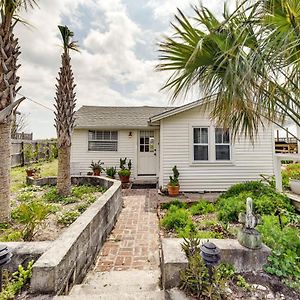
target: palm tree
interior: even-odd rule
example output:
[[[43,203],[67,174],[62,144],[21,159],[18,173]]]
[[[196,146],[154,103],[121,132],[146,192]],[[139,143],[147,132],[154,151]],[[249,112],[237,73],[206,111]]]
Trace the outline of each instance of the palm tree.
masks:
[[[57,90],[55,99],[56,103],[55,106],[56,110],[55,115],[55,126],[57,131],[58,145],[58,173],[57,184],[58,194],[66,196],[70,194],[71,186],[70,161],[71,141],[71,137],[74,126],[75,119],[74,115],[75,115],[76,96],[75,89],[74,78],[71,66],[70,50],[78,51],[78,47],[75,41],[72,40],[74,34],[69,30],[67,26],[58,26],[62,37],[63,42],[62,65],[60,69],[56,87]]]
[[[11,150],[11,130],[12,116],[18,106],[25,98],[16,99],[17,94],[21,87],[18,87],[19,78],[17,75],[17,71],[19,67],[17,63],[20,54],[21,54],[18,40],[14,35],[14,29],[16,24],[20,21],[18,18],[18,14],[22,9],[27,10],[34,7],[37,4],[35,0],[1,0],[0,3],[1,18],[0,31],[0,142],[0,196],[0,223],[8,221],[10,218],[10,186]]]
[[[171,90],[173,101],[181,95],[185,96],[193,88],[198,88],[208,100],[203,102],[211,107],[211,117],[215,119],[225,128],[231,128],[234,136],[239,133],[243,133],[253,139],[256,134],[260,124],[266,119],[281,126],[286,115],[300,127],[299,77],[300,41],[300,6],[299,1],[291,0],[274,0],[264,1],[258,0],[249,5],[249,1],[245,1],[239,5],[233,13],[224,10],[224,19],[218,20],[205,6],[194,7],[195,17],[192,23],[180,10],[176,17],[177,23],[172,25],[174,34],[164,39],[159,45],[161,63],[156,68],[161,71],[171,71],[172,75],[162,88]]]

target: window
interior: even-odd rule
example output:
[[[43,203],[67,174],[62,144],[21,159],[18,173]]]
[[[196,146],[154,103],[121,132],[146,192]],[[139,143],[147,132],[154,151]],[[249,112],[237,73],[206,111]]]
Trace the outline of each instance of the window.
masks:
[[[193,128],[193,139],[194,157],[194,161],[208,161],[209,157],[209,128],[207,127],[201,127],[199,128]]]
[[[230,146],[230,140],[229,131],[221,128],[216,128],[215,131],[215,146],[216,156],[216,160],[224,160],[222,161],[230,160],[231,155]]]
[[[154,140],[154,131],[140,131],[140,152],[153,152],[155,151]]]
[[[88,140],[88,150],[91,151],[115,151],[115,153],[118,149],[118,132],[116,131],[89,131]]]

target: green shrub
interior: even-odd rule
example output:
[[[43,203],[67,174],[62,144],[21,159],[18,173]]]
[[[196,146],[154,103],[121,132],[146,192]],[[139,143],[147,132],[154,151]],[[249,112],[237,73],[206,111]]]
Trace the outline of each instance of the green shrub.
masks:
[[[11,242],[22,241],[23,235],[21,231],[12,229],[9,229],[5,231],[3,235],[0,236],[0,242]]]
[[[82,213],[87,210],[88,206],[89,208],[89,203],[83,203],[79,204],[76,208],[80,213]]]
[[[267,190],[265,189],[270,189],[268,186],[260,181],[249,181],[251,182],[239,183],[234,185],[229,188],[225,193],[220,196],[220,198],[228,198],[236,196],[243,192],[252,192],[256,194],[257,195],[259,195],[265,192]]]
[[[67,226],[71,224],[80,216],[80,212],[77,210],[73,210],[75,211],[70,211],[66,212],[59,217],[58,219],[58,223],[63,225]]]
[[[177,208],[177,206],[171,206],[161,221],[161,225],[167,230],[178,229],[186,227],[187,225],[192,223],[192,221],[191,217],[189,213],[186,209],[181,208]]]
[[[43,197],[42,198],[46,201],[50,203],[56,203],[63,202],[63,201],[65,197],[58,195],[56,187],[52,187],[48,192],[44,193]]]
[[[28,282],[32,276],[32,273],[33,261],[30,261],[28,264],[26,269],[25,269],[20,265],[19,264],[18,271],[12,274],[12,278],[7,282],[4,288],[0,293],[0,300],[5,300],[14,299],[15,297],[23,288]]]
[[[296,227],[286,226],[281,230],[278,218],[274,216],[262,216],[263,223],[257,227],[261,233],[263,238],[263,242],[272,249],[272,254],[268,259],[268,263],[265,267],[265,271],[271,274],[279,277],[287,284],[292,287],[300,288],[300,248],[299,229]],[[285,226],[288,222],[288,219],[283,216],[282,221]]]
[[[110,178],[114,179],[117,172],[116,167],[109,167],[111,168],[106,168],[106,175]]]
[[[178,208],[187,208],[187,203],[185,202],[183,202],[177,199],[175,199],[170,202],[161,204],[161,208],[164,209],[168,209],[172,206],[176,206]]]
[[[32,200],[35,196],[33,192],[31,191],[25,191],[23,192],[19,194],[18,193],[17,199],[18,201],[23,202],[27,202]]]
[[[217,204],[218,212],[218,216],[219,220],[226,222],[237,222],[239,213],[245,211],[246,207],[246,201],[247,197],[251,197],[253,200],[254,210],[256,214],[264,215],[265,214],[274,214],[277,209],[282,209],[293,212],[294,208],[290,200],[286,196],[276,192],[273,188],[258,181],[253,182],[243,183],[232,186],[227,192],[219,197]]]
[[[240,194],[226,198],[222,197],[218,202],[217,204],[218,210],[218,219],[224,222],[237,222],[239,213],[245,211],[246,209],[246,201],[247,197],[253,196],[251,192],[241,192]]]
[[[52,207],[38,200],[27,203],[21,203],[17,208],[13,210],[12,215],[13,219],[14,219],[21,224],[25,225],[22,231],[24,241],[31,241],[35,233],[35,229],[39,226],[42,221],[44,221],[51,212]]]
[[[73,186],[72,189],[72,196],[76,197],[80,199],[84,199],[87,194],[90,194],[98,192],[103,192],[103,188],[102,187],[87,185],[83,185],[79,186]]]
[[[202,200],[191,206],[191,208],[189,209],[192,215],[199,215],[211,213],[215,211],[215,208],[213,204],[208,202],[204,200]]]

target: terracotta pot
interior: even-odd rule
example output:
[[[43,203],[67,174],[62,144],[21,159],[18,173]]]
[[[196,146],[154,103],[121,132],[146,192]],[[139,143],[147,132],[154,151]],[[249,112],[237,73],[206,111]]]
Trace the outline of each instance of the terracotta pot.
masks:
[[[36,171],[34,170],[26,170],[27,176],[28,177],[33,177],[35,175]]]
[[[93,170],[93,175],[96,176],[100,176],[101,174],[101,170],[100,169],[97,169]]]
[[[180,186],[174,186],[168,185],[168,192],[169,196],[174,197],[179,195]]]
[[[119,178],[122,183],[129,183],[130,175],[126,176],[119,175]]]
[[[290,179],[290,187],[293,193],[300,195],[300,180],[292,179]]]

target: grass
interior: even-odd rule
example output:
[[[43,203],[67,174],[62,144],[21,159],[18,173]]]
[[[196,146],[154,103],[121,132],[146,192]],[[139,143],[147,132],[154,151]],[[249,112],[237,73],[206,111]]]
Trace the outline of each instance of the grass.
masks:
[[[26,171],[25,171],[27,167],[26,166],[24,167],[16,167],[11,169],[11,191],[14,193],[18,191],[20,189],[26,186],[25,184],[26,178]],[[50,162],[36,163],[31,166],[36,167],[41,169],[41,176],[44,177],[53,176],[57,176],[57,174],[58,164],[57,159]]]

